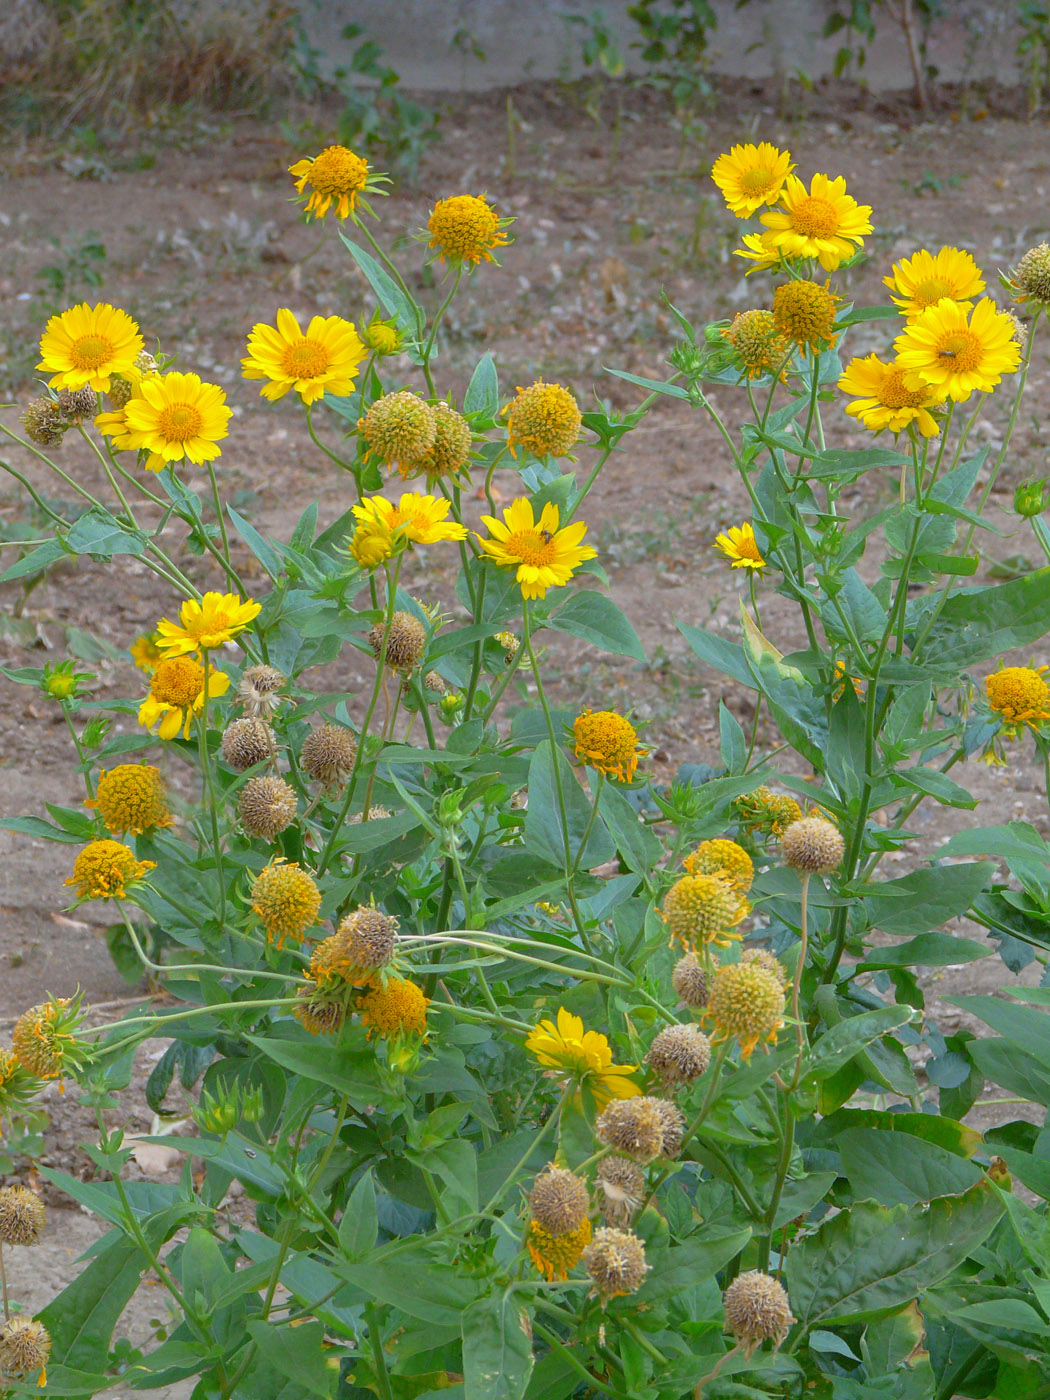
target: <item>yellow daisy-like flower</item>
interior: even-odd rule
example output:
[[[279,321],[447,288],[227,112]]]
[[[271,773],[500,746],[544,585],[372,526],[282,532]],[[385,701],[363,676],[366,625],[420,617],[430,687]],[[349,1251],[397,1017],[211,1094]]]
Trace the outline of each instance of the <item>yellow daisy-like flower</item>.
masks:
[[[192,718],[202,712],[205,701],[205,667],[187,655],[160,660],[153,674],[149,693],[138,711],[138,722],[148,729],[156,731],[161,739],[172,740],[182,731],[183,737],[188,740]],[[209,701],[221,696],[229,688],[230,678],[210,665],[207,672],[207,697]]]
[[[500,217],[484,196],[459,195],[437,202],[428,221],[429,247],[436,249],[439,258],[449,264],[467,264],[469,271],[483,260],[494,261],[493,252],[508,243],[505,230],[511,221]]]
[[[148,633],[140,636],[129,648],[129,652],[137,668],[149,674],[153,672],[162,655],[157,645],[157,638],[155,633]]]
[[[825,286],[809,280],[793,280],[775,288],[773,311],[774,324],[780,333],[803,349],[810,347],[815,353],[825,346],[833,346],[837,338],[834,329],[836,309],[840,299]]]
[[[499,565],[516,569],[516,578],[526,599],[542,598],[550,587],[564,586],[581,563],[597,556],[597,549],[580,543],[587,531],[586,522],[578,521],[559,530],[559,510],[557,505],[549,502],[543,506],[539,521],[535,519],[532,503],[526,498],[518,498],[503,512],[503,522],[489,516],[481,516],[482,523],[488,528],[491,539],[478,537],[482,550]]]
[[[639,756],[646,752],[638,747],[636,730],[627,718],[613,711],[592,711],[587,709],[575,719],[573,726],[575,753],[580,762],[621,782],[630,782],[634,777]]]
[[[736,842],[725,838],[702,841],[694,851],[683,860],[683,866],[691,874],[721,875],[739,894],[746,894],[750,888],[754,877],[753,862],[747,852]]]
[[[105,839],[91,842],[77,855],[73,874],[64,881],[65,885],[76,886],[78,899],[87,900],[115,898],[124,899],[126,886],[139,879],[157,863],[150,861],[138,861],[129,846],[117,841]]]
[[[263,323],[254,324],[247,343],[247,357],[242,360],[242,375],[247,380],[265,379],[271,381],[259,391],[269,402],[275,402],[294,388],[306,406],[314,403],[327,393],[339,397],[348,396],[353,389],[359,366],[368,354],[353,324],[338,316],[313,316],[304,334],[291,310],[282,307],[276,313],[276,327]]]
[[[1034,729],[1050,718],[1050,686],[1043,677],[1049,668],[1045,665],[1037,668],[1023,667],[1006,667],[988,676],[985,681],[987,699],[991,708],[999,714],[1008,726],[1013,727],[1024,724]]]
[[[864,236],[872,232],[871,207],[862,205],[846,193],[846,183],[843,177],[831,178],[823,174],[814,174],[809,191],[800,179],[789,173],[780,199],[784,209],[774,209],[762,215],[761,220],[769,232],[769,245],[780,249],[789,258],[815,258],[826,271],[833,271],[862,245]]]
[[[592,1227],[589,1219],[585,1218],[574,1230],[562,1235],[554,1235],[535,1219],[530,1220],[526,1241],[528,1250],[535,1267],[549,1282],[566,1280],[569,1271],[578,1265],[584,1249],[592,1239]]]
[[[754,263],[754,266],[745,271],[748,276],[755,272],[781,266],[788,259],[788,255],[773,240],[773,235],[768,232],[762,234],[750,233],[743,236],[744,249],[734,249],[734,255]]]
[[[140,377],[134,362],[145,344],[137,325],[127,313],[107,303],[99,303],[92,307],[81,303],[49,319],[39,347],[43,358],[36,368],[50,372],[49,384],[54,388],[75,390],[86,387],[102,392],[109,392],[112,375],[119,374],[134,382]]]
[[[759,570],[767,566],[759,551],[751,522],[745,522],[739,527],[731,527],[724,533],[715,537],[714,546],[718,548],[732,561],[731,565],[733,569],[741,568]]]
[[[613,1065],[611,1048],[605,1035],[595,1031],[584,1031],[582,1019],[563,1008],[559,1008],[556,1023],[542,1019],[525,1040],[525,1046],[550,1073],[549,1077],[564,1085],[586,1086],[591,1092],[596,1108],[601,1109],[613,1099],[624,1099],[638,1096],[641,1091],[628,1077],[638,1069],[636,1065]]]
[[[264,868],[254,880],[251,891],[251,906],[262,922],[268,940],[281,949],[287,937],[301,943],[307,930],[316,922],[321,904],[321,895],[314,879],[296,863],[289,863],[278,857]]]
[[[367,186],[369,171],[368,161],[341,145],[331,145],[314,158],[304,158],[288,168],[291,175],[296,178],[296,189],[301,196],[309,185],[311,192],[306,202],[305,213],[323,219],[334,204],[334,216],[344,220],[353,212],[358,196]]]
[[[783,152],[769,142],[755,144],[734,145],[729,152],[719,156],[712,167],[712,178],[721,191],[731,212],[739,218],[748,218],[765,205],[773,205],[779,200],[786,178],[795,167],[788,152]]]
[[[144,464],[148,470],[159,471],[169,462],[188,460],[197,464],[220,457],[219,441],[228,435],[228,424],[233,411],[226,406],[225,392],[216,385],[205,383],[196,374],[173,372],[163,376],[148,376],[141,380],[134,395],[120,412],[98,416],[108,421],[100,426],[103,432],[112,432],[108,422],[122,417],[127,431],[116,433],[116,446],[148,450],[150,455]]]
[[[946,297],[971,310],[973,297],[985,289],[985,281],[971,253],[947,245],[934,254],[925,249],[894,264],[890,275],[882,280],[891,291],[900,294],[891,298],[909,320]]]
[[[469,532],[466,527],[447,519],[452,503],[445,498],[414,492],[401,493],[397,505],[381,496],[369,497],[351,509],[366,531],[391,537],[397,536],[417,544],[464,540]]]
[[[727,946],[742,936],[733,929],[750,913],[750,903],[741,896],[730,877],[721,873],[695,873],[681,876],[667,892],[660,912],[668,931],[670,945],[678,943],[685,952],[694,951],[697,944]]]
[[[157,647],[166,659],[183,655],[216,649],[232,639],[258,615],[262,605],[251,599],[243,601],[236,595],[207,592],[200,601],[189,599],[181,605],[178,624],[165,618],[157,624]]]
[[[569,454],[579,437],[582,419],[576,398],[560,384],[548,384],[541,379],[526,388],[518,386],[517,397],[501,411],[507,417],[508,443],[512,456],[516,456],[516,446],[521,446],[538,457],[557,457]]]
[[[947,298],[929,307],[912,320],[895,342],[898,364],[905,370],[912,370],[955,401],[964,401],[976,390],[990,392],[1000,381],[1003,374],[1015,371],[1019,366],[1021,353],[1011,318],[998,310],[991,298],[982,298],[970,312]]]
[[[369,1039],[374,1035],[388,1040],[403,1034],[425,1037],[427,1025],[427,1008],[430,1002],[419,986],[409,980],[389,976],[384,984],[370,989],[358,1001],[358,1008]]]
[[[95,798],[84,802],[87,807],[97,809],[106,827],[117,836],[129,833],[136,835],[153,828],[172,826],[172,820],[160,771],[155,767],[145,764],[124,764],[100,773]]]
[[[362,568],[369,570],[375,569],[393,554],[394,544],[392,535],[371,525],[361,525],[355,531],[348,544],[350,554]]]
[[[914,371],[907,371],[897,364],[886,364],[874,352],[865,357],[851,360],[837,385],[845,393],[859,396],[846,406],[846,412],[860,421],[864,427],[876,433],[888,429],[897,434],[914,423],[923,436],[928,438],[939,434],[939,425],[929,410],[943,402],[946,393],[935,389]]]

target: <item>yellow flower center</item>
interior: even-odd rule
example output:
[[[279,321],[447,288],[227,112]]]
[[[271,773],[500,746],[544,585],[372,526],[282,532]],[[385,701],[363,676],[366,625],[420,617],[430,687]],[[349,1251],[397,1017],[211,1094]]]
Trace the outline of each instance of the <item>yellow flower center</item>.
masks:
[[[773,181],[773,172],[768,166],[757,166],[742,176],[740,182],[740,190],[747,195],[755,195],[767,192],[771,188]]]
[[[836,299],[825,287],[811,281],[797,280],[778,287],[774,294],[773,318],[777,329],[800,345],[813,344],[823,341],[833,344],[835,337],[833,333]]]
[[[506,552],[520,559],[524,564],[535,567],[540,567],[550,565],[556,556],[554,540],[550,532],[533,529],[519,531],[510,535],[503,546]]]
[[[96,334],[81,337],[70,349],[70,358],[73,365],[77,370],[95,370],[112,358],[114,351],[113,343],[106,337]]]
[[[886,376],[879,389],[879,400],[882,405],[894,409],[906,407],[917,408],[924,405],[928,397],[928,389],[913,391],[906,389],[904,382],[904,371],[894,367]]]
[[[368,170],[367,163],[345,147],[334,146],[326,149],[312,163],[308,178],[313,187],[322,194],[335,195],[346,193],[364,188]]]
[[[330,365],[331,359],[328,349],[320,342],[304,337],[284,348],[281,359],[281,367],[288,377],[296,379],[316,378],[327,371]]]
[[[987,677],[985,683],[989,705],[1008,721],[1019,721],[1050,718],[1050,687],[1036,670],[1025,667],[1008,667]]]
[[[943,338],[937,346],[937,357],[945,366],[958,372],[974,370],[982,363],[982,344],[978,336],[968,330],[953,331]]]
[[[159,413],[157,423],[158,432],[169,442],[183,442],[196,436],[203,424],[203,416],[195,406],[188,404],[169,404]]]
[[[839,215],[834,205],[826,199],[814,196],[806,196],[799,201],[792,211],[792,224],[796,231],[809,237],[820,238],[829,238],[835,236],[838,232],[840,222]]]
[[[736,552],[738,557],[750,559],[756,562],[764,563],[754,536],[745,534],[736,544]]]
[[[918,283],[914,291],[914,300],[924,307],[936,304],[940,299],[954,297],[955,293],[953,288],[943,279],[931,277]]]
[[[150,689],[153,696],[157,701],[183,708],[193,704],[202,691],[205,675],[203,666],[189,657],[178,657],[159,662],[152,678]]]

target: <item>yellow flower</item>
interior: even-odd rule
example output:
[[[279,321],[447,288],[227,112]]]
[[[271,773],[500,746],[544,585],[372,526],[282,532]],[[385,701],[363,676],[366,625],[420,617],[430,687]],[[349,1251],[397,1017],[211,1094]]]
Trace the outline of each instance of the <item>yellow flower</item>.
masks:
[[[694,851],[683,860],[683,867],[691,874],[721,875],[739,894],[746,894],[752,885],[754,874],[753,862],[747,852],[736,842],[725,838],[702,841]]]
[[[513,456],[517,456],[515,448],[518,444],[537,457],[566,456],[578,440],[581,426],[581,414],[575,397],[560,384],[548,384],[541,379],[526,388],[518,387],[517,397],[502,410],[508,421],[508,445]]]
[[[122,411],[101,415],[95,420],[104,433],[113,433],[108,421],[123,417],[126,431],[115,433],[117,448],[146,449],[150,454],[144,465],[148,470],[159,471],[168,463],[185,459],[197,464],[218,458],[220,450],[216,443],[228,435],[228,423],[233,411],[227,407],[225,392],[216,385],[204,383],[196,374],[175,372],[162,376],[149,376],[142,379]]]
[[[254,880],[251,891],[251,906],[263,924],[268,940],[281,949],[286,938],[301,942],[307,929],[315,923],[321,906],[321,893],[311,876],[296,863],[288,863],[282,858],[277,858],[264,868]]]
[[[789,796],[776,793],[764,784],[757,789],[734,800],[732,807],[745,831],[759,830],[773,837],[781,837],[789,825],[801,819],[803,813],[798,803]]]
[[[1034,667],[1006,667],[988,676],[985,681],[987,699],[991,708],[998,713],[1009,727],[1025,724],[1034,729],[1050,718],[1050,687],[1044,678],[1047,666]]]
[[[177,656],[159,661],[152,677],[149,693],[138,711],[138,722],[151,731],[156,726],[160,739],[172,740],[182,731],[184,738],[188,739],[192,718],[203,710],[205,699],[205,667],[188,656]],[[209,666],[207,673],[207,698],[212,701],[226,692],[230,683],[228,675]]]
[[[781,378],[785,377],[783,366],[789,350],[788,342],[775,326],[772,313],[767,310],[756,309],[738,313],[729,327],[722,331],[722,336],[733,349],[738,363],[746,371],[749,379],[780,371]]]
[[[735,249],[733,254],[756,264],[745,272],[748,276],[755,272],[779,266],[788,259],[785,251],[773,242],[774,235],[767,232],[762,234],[750,233],[743,236],[744,249]]]
[[[129,652],[137,668],[151,675],[162,655],[157,646],[157,638],[155,633],[148,633],[140,636],[129,648]]]
[[[250,380],[265,379],[272,381],[259,390],[262,396],[273,403],[293,389],[298,392],[304,404],[310,405],[327,393],[339,397],[350,395],[360,366],[367,353],[352,323],[337,316],[313,316],[304,335],[296,318],[288,308],[280,308],[276,315],[276,328],[261,322],[254,325],[247,343],[247,357],[242,360],[243,377]]]
[[[382,319],[377,312],[366,326],[362,327],[361,338],[368,349],[378,356],[386,356],[398,353],[404,344],[404,337],[395,318]]]
[[[711,983],[708,1004],[702,1014],[702,1021],[714,1021],[715,1030],[710,1043],[715,1044],[734,1036],[738,1039],[743,1060],[749,1059],[760,1039],[775,1043],[778,1030],[784,1026],[785,989],[777,976],[755,961],[723,965],[719,968]]]
[[[166,659],[192,653],[216,649],[229,641],[255,618],[261,610],[261,605],[250,599],[242,602],[237,595],[207,592],[200,601],[189,599],[182,604],[178,623],[162,618],[157,627],[157,647]]]
[[[373,570],[393,555],[393,536],[375,527],[362,525],[358,527],[349,542],[349,551],[358,564],[364,569]]]
[[[990,392],[1000,381],[1003,374],[1015,371],[1020,363],[1020,347],[1015,339],[1012,318],[998,310],[991,298],[982,298],[970,313],[949,299],[943,299],[914,318],[895,342],[898,364],[905,370],[912,370],[957,402],[965,400],[976,390]]]
[[[574,720],[573,728],[576,757],[584,764],[625,783],[633,780],[640,754],[646,752],[638,747],[636,730],[627,718],[613,711],[592,711],[587,709]]]
[[[668,891],[660,912],[668,931],[671,945],[677,942],[686,951],[694,951],[697,944],[727,946],[742,935],[732,930],[750,913],[750,903],[742,898],[731,877],[722,873],[697,873],[681,876]]]
[[[814,174],[808,192],[803,182],[793,175],[787,175],[781,199],[784,208],[771,210],[760,217],[769,232],[769,245],[780,249],[787,258],[815,258],[826,271],[833,271],[862,245],[864,236],[872,232],[871,207],[859,205],[847,192],[844,177],[831,178],[823,174]]]
[[[500,566],[516,568],[516,578],[526,599],[542,598],[549,588],[566,584],[581,563],[597,556],[597,549],[580,544],[588,528],[582,520],[559,529],[559,508],[550,501],[543,506],[539,521],[535,520],[533,506],[527,498],[518,498],[504,511],[502,523],[489,515],[480,517],[492,538],[479,540],[482,550]]]
[[[507,244],[505,229],[512,220],[500,218],[484,196],[459,195],[437,202],[428,221],[429,247],[437,250],[438,257],[449,264],[468,264],[468,270],[482,261],[495,261],[493,251]]]
[[[466,527],[446,520],[452,504],[445,498],[413,492],[401,493],[397,506],[381,496],[369,497],[351,509],[365,530],[381,536],[398,537],[417,544],[428,544],[444,541],[458,541],[466,538],[468,531]]]
[[[592,1239],[592,1227],[589,1219],[585,1218],[574,1230],[562,1235],[554,1235],[535,1219],[530,1220],[526,1241],[528,1250],[535,1267],[549,1282],[566,1280],[569,1271],[578,1265],[584,1249]]]
[[[334,216],[343,220],[353,212],[358,195],[367,188],[369,169],[368,162],[343,145],[333,145],[324,149],[317,157],[301,159],[288,170],[296,179],[296,189],[301,196],[309,184],[311,192],[305,204],[305,213],[322,219],[334,203]]]
[[[897,364],[888,364],[880,360],[877,354],[872,353],[865,357],[852,359],[837,384],[844,393],[860,396],[846,406],[846,412],[860,421],[864,427],[876,433],[889,428],[895,435],[913,423],[925,438],[939,434],[939,425],[929,410],[944,401],[945,392],[936,390],[914,371],[907,371]]]
[[[891,298],[909,321],[945,297],[971,309],[971,299],[985,288],[985,281],[971,254],[955,247],[942,247],[935,255],[924,249],[909,258],[902,259],[893,265],[891,275],[883,279],[884,286],[900,294]]]
[[[137,835],[151,828],[171,826],[172,821],[160,772],[156,767],[144,764],[122,764],[99,774],[96,797],[85,802],[86,806],[97,809],[105,825],[112,833]]]
[[[141,878],[150,869],[155,868],[155,862],[137,860],[133,851],[123,843],[107,839],[90,842],[76,857],[73,874],[64,881],[65,885],[77,887],[77,898],[84,900],[125,898],[125,887]]]
[[[739,527],[730,527],[727,532],[716,536],[714,546],[722,550],[726,557],[732,561],[731,567],[758,570],[766,567],[766,562],[760,554],[751,522],[745,522]]]
[[[391,1040],[401,1034],[426,1036],[426,1017],[429,1000],[414,982],[390,976],[383,985],[370,989],[358,1000],[358,1008],[369,1039],[374,1035]]]
[[[776,288],[774,294],[773,319],[778,331],[803,349],[808,346],[817,352],[824,346],[833,346],[837,338],[834,329],[836,308],[840,299],[830,292],[828,288],[810,280],[793,280]]]
[[[542,1019],[525,1040],[525,1047],[535,1055],[540,1064],[551,1069],[550,1077],[565,1086],[575,1084],[580,1087],[586,1086],[591,1092],[596,1108],[601,1109],[613,1099],[627,1099],[641,1094],[639,1088],[628,1078],[638,1067],[634,1065],[614,1065],[608,1039],[597,1031],[584,1031],[582,1019],[561,1007],[557,1014],[557,1023]]]
[[[112,375],[119,374],[133,381],[140,377],[134,363],[143,346],[143,339],[136,324],[128,314],[106,303],[100,303],[92,307],[82,303],[50,318],[42,338],[40,348],[42,359],[37,368],[52,373],[48,383],[55,388],[79,389],[86,386],[101,392],[109,392]]]
[[[764,205],[772,205],[777,202],[789,173],[795,168],[788,152],[783,152],[767,141],[757,144],[734,145],[729,152],[719,156],[712,167],[712,178],[721,191],[731,212],[739,218],[748,218]]]

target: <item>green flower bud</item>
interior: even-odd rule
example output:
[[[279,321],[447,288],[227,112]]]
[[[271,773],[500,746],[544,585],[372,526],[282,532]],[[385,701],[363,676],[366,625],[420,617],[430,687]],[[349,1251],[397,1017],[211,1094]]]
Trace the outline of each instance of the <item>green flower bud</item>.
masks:
[[[1026,482],[1016,488],[1014,500],[1014,507],[1017,513],[1024,518],[1032,518],[1039,515],[1046,509],[1047,501],[1045,493],[1048,478],[1037,481]]]

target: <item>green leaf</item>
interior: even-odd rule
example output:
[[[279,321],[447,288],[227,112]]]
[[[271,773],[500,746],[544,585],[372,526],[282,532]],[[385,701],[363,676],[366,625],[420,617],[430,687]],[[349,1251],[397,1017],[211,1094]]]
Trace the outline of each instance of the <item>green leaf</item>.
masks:
[[[276,581],[283,571],[283,561],[277,550],[231,505],[227,504],[226,510],[235,528],[272,581]]]
[[[747,766],[748,750],[746,740],[741,726],[722,700],[719,700],[720,751],[723,763],[728,774],[738,774],[744,772]]]
[[[728,1223],[714,1222],[703,1226],[680,1245],[668,1249],[657,1258],[642,1287],[635,1296],[639,1304],[649,1305],[672,1298],[684,1290],[712,1276],[745,1248],[751,1236],[751,1229]]]
[[[806,473],[808,477],[819,479],[830,479],[846,482],[854,480],[865,472],[874,469],[894,470],[910,462],[910,458],[892,450],[878,449],[836,450],[822,452],[815,456]]]
[[[752,690],[757,688],[742,647],[723,638],[675,619],[675,624],[693,651],[700,660]]]
[[[456,1271],[447,1258],[432,1258],[428,1246],[421,1242],[418,1248],[401,1249],[395,1258],[388,1260],[379,1253],[362,1262],[334,1261],[332,1267],[334,1272],[359,1288],[368,1295],[413,1317],[442,1326],[460,1327],[462,1312],[477,1300],[480,1290],[480,1280]]]
[[[991,877],[992,868],[986,861],[921,869],[898,879],[867,887],[878,892],[865,894],[864,903],[872,926],[892,935],[912,935],[937,929],[950,919],[966,912]]]
[[[1050,1017],[1040,1010],[1014,1003],[998,996],[949,996],[948,1001],[982,1020],[1000,1035],[1012,1041],[1020,1050],[1034,1055],[1046,1065],[1050,1065]]]
[[[919,935],[895,947],[876,947],[868,952],[860,966],[870,969],[917,966],[934,967],[958,965],[991,956],[993,950],[987,945],[968,939],[937,931]]]
[[[663,848],[652,828],[640,819],[639,813],[621,792],[607,781],[601,791],[599,810],[622,858],[629,868],[644,877],[648,877],[661,859]]]
[[[354,1259],[367,1255],[375,1246],[378,1235],[378,1214],[375,1187],[371,1172],[367,1170],[355,1186],[347,1202],[339,1227],[339,1241],[348,1258]]]
[[[836,318],[835,324],[836,328],[843,328],[857,323],[881,320],[897,320],[900,315],[899,309],[894,306],[887,306],[883,304],[858,307],[854,307]],[[834,31],[825,27],[825,38]],[[832,18],[842,21],[842,15],[836,15]],[[841,23],[836,27],[842,27]]]
[[[329,1400],[335,1389],[338,1372],[328,1368],[323,1351],[324,1325],[321,1321],[301,1322],[293,1327],[276,1327],[271,1321],[255,1318],[247,1321],[247,1329],[252,1337],[265,1364],[296,1383],[295,1395],[307,1394]]]
[[[667,381],[659,381],[636,375],[620,370],[604,367],[609,374],[656,393],[688,401],[690,396],[687,391]]]
[[[77,554],[90,554],[110,557],[117,554],[143,555],[149,544],[149,538],[142,530],[129,530],[107,511],[96,508],[92,508],[77,519],[64,537],[69,550]]]
[[[1014,580],[992,587],[958,589],[947,597],[923,649],[923,661],[960,670],[977,662],[985,661],[1005,651],[1029,645],[1045,636],[1050,597],[1050,567],[1043,567]],[[907,609],[907,629],[920,629],[929,613],[938,606],[939,592],[933,596],[916,599]]]
[[[39,1315],[51,1335],[53,1352],[67,1365],[78,1369],[106,1372],[109,1364],[110,1340],[115,1326],[129,1301],[138,1288],[142,1271],[146,1263],[134,1240],[114,1235],[105,1242],[85,1269]]]
[[[939,851],[939,855],[962,855],[995,856],[1007,861],[1011,871],[1030,889],[1050,892],[1050,846],[1031,824],[1023,821],[1013,821],[1007,824],[966,829],[953,835]]]
[[[546,624],[550,629],[574,636],[612,654],[626,656],[642,661],[646,660],[645,650],[632,625],[616,604],[604,594],[588,589],[572,593],[566,603],[550,616]]]
[[[788,1256],[786,1273],[792,1309],[804,1332],[838,1323],[862,1321],[900,1308],[949,1275],[987,1238],[1005,1210],[1000,1193],[985,1176],[962,1195],[938,1198],[925,1207],[858,1205],[826,1221],[815,1233],[794,1245]]]
[[[32,550],[0,574],[0,583],[4,583],[34,574],[42,572],[60,560],[69,557],[69,552],[60,540],[53,539]]]
[[[0,829],[8,830],[39,837],[54,842],[82,844],[85,838],[81,835],[69,832],[36,817],[19,817],[0,820]]]
[[[912,1009],[904,1005],[874,1009],[843,1020],[826,1031],[811,1050],[805,1069],[806,1077],[812,1082],[820,1082],[836,1072],[874,1041],[908,1023],[913,1017]]]
[[[529,1381],[533,1365],[530,1322],[527,1313],[510,1289],[500,1295],[479,1299],[463,1312],[461,1326],[463,1346],[464,1390],[473,1400],[521,1400]]]
[[[463,410],[465,414],[480,413],[489,419],[495,419],[500,409],[500,399],[497,373],[492,355],[487,351],[476,366],[466,390],[463,402]]]
[[[528,781],[529,805],[526,814],[524,832],[526,849],[533,855],[563,869],[574,864],[591,817],[591,802],[578,781],[561,749],[552,747],[548,740],[537,747],[530,764]],[[615,857],[616,849],[603,824],[599,820],[594,823],[578,865],[585,870]],[[559,783],[564,802],[569,849],[566,853],[559,797]]]
[[[837,1134],[835,1141],[841,1155],[845,1172],[858,1199],[873,1199],[884,1205],[911,1205],[941,1197],[958,1195],[973,1186],[982,1175],[978,1167],[932,1142],[902,1133],[888,1133],[878,1128],[851,1128]]]
[[[957,808],[972,809],[977,806],[977,801],[968,790],[953,781],[944,773],[922,766],[917,766],[907,769],[898,769],[894,775],[896,781],[908,787],[931,796],[943,803]]]
[[[244,1038],[277,1063],[296,1074],[326,1085],[358,1105],[374,1102],[376,1093],[375,1076],[375,1056],[370,1052],[354,1052],[344,1047],[336,1057],[327,1045],[312,1044],[304,1041],[279,1039],[248,1035]]]
[[[1046,1107],[1050,1107],[1050,1073],[1045,1062],[1019,1049],[1015,1042],[995,1037],[968,1042],[966,1047],[968,1055],[981,1074],[1007,1090]]]
[[[340,239],[363,273],[387,315],[395,317],[401,328],[414,334],[418,332],[420,321],[417,309],[411,300],[373,257],[340,232]]]

